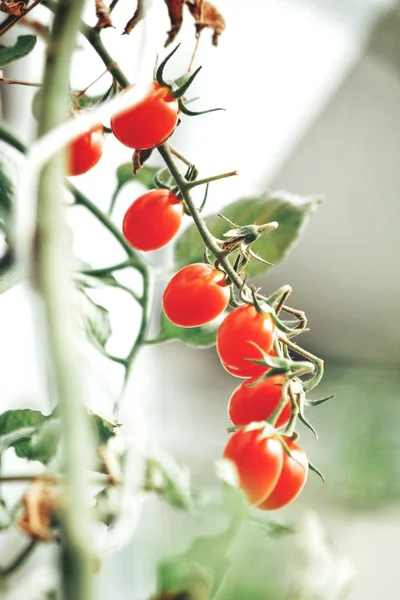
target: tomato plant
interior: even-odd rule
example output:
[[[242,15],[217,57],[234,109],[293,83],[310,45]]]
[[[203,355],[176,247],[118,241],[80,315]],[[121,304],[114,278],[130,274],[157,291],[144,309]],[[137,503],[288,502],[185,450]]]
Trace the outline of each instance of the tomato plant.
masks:
[[[301,492],[306,482],[308,473],[308,460],[303,449],[290,439],[286,437],[282,438],[290,453],[284,451],[282,470],[278,480],[273,490],[257,508],[264,510],[274,510],[282,508],[292,502]]]
[[[170,89],[155,81],[150,84],[148,92],[143,98],[124,111],[114,115],[111,119],[111,129],[116,138],[127,147],[138,150],[153,148],[159,145],[169,138],[177,125],[179,114],[179,103],[171,94]]]
[[[258,378],[254,377],[245,381],[238,386],[231,396],[228,405],[228,414],[230,419],[235,426],[248,424],[255,421],[267,421],[279,404],[282,396],[282,390],[284,383],[285,377],[277,375],[264,380],[256,385],[253,385]],[[287,401],[275,424],[276,428],[284,427],[289,422],[291,410],[291,405],[288,398]]]
[[[232,434],[224,450],[223,457],[231,461],[237,470],[240,486],[250,504],[259,505],[274,489],[279,479],[282,469],[284,459],[282,446],[272,427],[255,424],[239,430]]]
[[[155,250],[164,246],[173,239],[179,230],[182,220],[183,212],[183,205],[169,189],[157,189],[149,191],[138,198],[133,202],[126,212],[123,221],[123,232],[125,239],[129,242],[131,246],[140,250],[145,251]],[[146,227],[143,227],[143,223],[146,223]]]
[[[226,26],[221,13],[206,0],[166,1],[171,24],[168,42],[178,33],[184,14],[195,20],[194,52],[184,75],[170,82],[163,78],[166,65],[178,46],[158,66],[144,96],[140,97],[141,77],[133,86],[106,48],[101,30],[112,25],[116,3],[93,2],[99,20],[95,28],[81,21],[84,0],[61,0],[40,6],[56,14],[44,24],[28,19],[26,25],[43,34],[43,44],[47,44],[44,74],[36,104],[39,136],[28,149],[2,122],[0,126],[0,225],[5,253],[0,259],[1,293],[24,277],[34,290],[35,330],[40,362],[49,385],[40,390],[46,412],[25,407],[0,412],[0,455],[12,447],[15,457],[34,462],[25,473],[0,473],[1,488],[12,482],[26,482],[27,488],[17,504],[10,504],[5,494],[0,497],[0,527],[3,534],[15,524],[28,539],[14,555],[0,558],[0,588],[9,590],[9,579],[40,544],[50,542],[59,555],[60,577],[51,577],[53,589],[46,588],[41,596],[69,600],[93,600],[95,555],[126,540],[116,540],[121,530],[131,532],[132,512],[153,493],[177,508],[201,510],[216,503],[192,488],[188,474],[170,455],[149,447],[147,429],[153,415],[142,420],[141,394],[127,392],[144,370],[134,370],[136,356],[151,345],[176,340],[191,347],[216,347],[221,362],[228,374],[247,379],[232,393],[227,410],[233,424],[223,455],[223,465],[235,474],[248,502],[229,502],[236,495],[231,489],[218,508],[227,513],[229,526],[211,552],[218,555],[218,564],[197,565],[197,550],[162,582],[157,598],[192,596],[217,597],[227,546],[245,521],[253,527],[262,520],[261,510],[274,510],[291,502],[300,492],[311,468],[303,450],[296,444],[298,420],[312,429],[304,410],[325,401],[309,399],[309,393],[323,378],[323,361],[299,345],[296,337],[308,327],[302,310],[288,306],[289,284],[267,294],[247,279],[283,259],[319,202],[279,192],[231,201],[220,213],[203,217],[209,184],[238,175],[238,170],[201,175],[193,160],[167,142],[183,114],[195,116],[219,109],[196,112],[190,109],[187,91],[202,67],[192,68],[203,30],[212,28],[214,45]],[[84,222],[89,258],[83,251],[76,257],[65,242],[66,230],[74,236],[73,220],[63,216],[76,205],[110,236],[116,247],[115,262],[101,238],[99,246]],[[101,159],[105,130],[134,152],[120,166],[104,160],[97,187],[85,189],[64,176],[86,173]],[[89,74],[83,90],[70,90],[72,54],[83,37],[104,64],[104,75]],[[108,377],[107,366],[120,380],[120,388],[106,407],[107,418],[96,413],[95,398],[87,411],[87,388],[97,389],[86,376]],[[101,303],[101,294],[114,289],[125,295],[134,307],[114,322],[123,330],[111,341],[112,301],[108,310]],[[122,228],[113,220],[112,211],[122,187],[133,180],[144,189],[124,214]],[[29,53],[36,44],[36,36],[22,35],[13,46],[0,46],[0,65],[5,66]],[[3,2],[0,9],[9,13],[0,23],[0,36],[40,3]],[[144,252],[161,248],[171,241],[171,278],[162,294],[163,273]],[[104,363],[104,374],[95,371],[96,359],[88,370],[81,354],[82,330]],[[24,177],[16,178],[8,168],[7,145],[25,161]],[[135,436],[125,437],[124,417],[134,396]],[[127,34],[148,14],[140,1],[123,32]],[[155,360],[151,374],[164,391],[165,380],[175,373],[160,373]],[[86,91],[104,78],[109,79],[105,93],[95,97]],[[75,121],[64,122],[70,104],[79,109]],[[97,542],[96,523],[102,523],[104,548]],[[103,207],[109,184],[115,186],[108,208]],[[37,83],[2,78],[1,82],[33,86]],[[195,186],[205,189],[202,202],[192,194]],[[65,173],[57,157],[64,149],[67,159]],[[180,233],[184,213],[192,224]],[[112,132],[97,123],[110,118]],[[184,585],[176,585],[175,576],[184,573]],[[129,87],[132,101],[127,109],[125,91]],[[206,390],[217,397],[219,385]],[[123,324],[134,320],[133,333]],[[118,349],[117,337],[129,343]],[[178,364],[177,379],[187,365]],[[247,503],[260,509],[249,514]],[[16,236],[8,235],[16,220]],[[27,596],[10,590],[12,598]],[[156,166],[144,165],[149,156]],[[150,331],[158,325],[158,333],[150,335]],[[250,597],[245,589],[238,597]],[[286,429],[278,434],[275,425]],[[88,264],[95,255],[96,265]]]
[[[274,341],[275,327],[269,313],[260,313],[253,305],[246,304],[236,308],[225,318],[218,331],[216,348],[221,362],[227,371],[236,376],[246,378],[260,375],[266,371],[265,366],[252,363],[250,359],[262,359],[259,350],[252,344],[255,343],[267,353],[271,351]]]
[[[74,176],[84,174],[94,167],[99,161],[103,153],[104,137],[104,130],[102,125],[97,125],[81,135],[70,143],[67,149],[66,173],[70,176]]]
[[[184,327],[196,327],[210,322],[220,315],[228,305],[230,292],[223,273],[207,264],[199,263],[186,266],[177,272],[166,287],[163,297],[163,309],[168,318],[175,324]]]

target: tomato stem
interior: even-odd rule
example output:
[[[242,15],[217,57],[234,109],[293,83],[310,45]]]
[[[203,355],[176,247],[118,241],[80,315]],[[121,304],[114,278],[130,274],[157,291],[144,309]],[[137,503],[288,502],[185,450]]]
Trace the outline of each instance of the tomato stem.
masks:
[[[315,372],[313,376],[307,380],[303,382],[303,386],[305,391],[310,391],[316,387],[322,379],[324,371],[324,361],[318,357],[303,348],[285,337],[281,336],[279,338],[283,345],[293,350],[299,354],[310,360],[314,364],[315,368]]]
[[[191,189],[197,186],[202,185],[213,182],[218,180],[236,176],[240,173],[236,170],[224,173],[197,180],[187,183],[187,189]]]

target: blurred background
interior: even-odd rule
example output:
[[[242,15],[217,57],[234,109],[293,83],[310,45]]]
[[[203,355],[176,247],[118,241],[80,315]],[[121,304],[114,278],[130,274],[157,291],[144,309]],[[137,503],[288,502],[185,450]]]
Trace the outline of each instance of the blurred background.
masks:
[[[327,476],[325,485],[312,473],[304,493],[294,505],[276,515],[280,522],[293,522],[312,510],[319,516],[338,556],[347,557],[355,574],[350,600],[372,600],[383,593],[395,599],[400,584],[397,557],[400,517],[400,367],[400,265],[397,240],[400,217],[400,8],[395,0],[220,0],[215,2],[228,23],[217,50],[203,36],[197,61],[204,68],[192,89],[203,107],[224,106],[228,111],[190,120],[174,134],[174,144],[199,167],[204,176],[237,168],[241,176],[211,185],[208,212],[214,212],[233,200],[278,188],[301,194],[322,194],[326,197],[288,259],[256,282],[268,291],[289,282],[294,289],[291,304],[306,311],[311,331],[304,335],[303,345],[326,360],[326,374],[317,397],[335,393],[334,400],[313,410],[310,418],[320,435],[318,443],[306,429],[300,437],[311,459]],[[192,467],[194,484],[207,487],[216,485],[212,462],[219,457],[226,442],[227,400],[238,382],[222,370],[214,349],[195,351],[176,342],[142,351],[125,407],[126,419],[133,419],[139,402],[148,423],[150,440]],[[206,527],[153,498],[143,506],[134,542],[105,558],[98,598],[108,598],[118,590],[118,600],[145,600],[154,590],[155,564],[160,557],[183,550],[194,533]],[[0,297],[0,314],[3,409],[13,406],[40,406],[41,377],[36,358],[29,303],[25,288],[21,284]],[[130,160],[130,151],[108,138],[104,157],[98,168],[73,182],[105,208],[115,184],[115,167]],[[116,250],[107,244],[89,217],[77,211],[69,216],[74,231],[74,251],[95,268],[113,263]],[[2,86],[3,119],[27,141],[36,129],[30,108],[33,92]],[[126,20],[126,8],[121,1],[115,12],[116,31],[104,30],[104,42],[130,77],[134,77],[141,33],[120,39],[120,32]],[[105,294],[98,299],[112,311],[113,338],[109,349],[126,348],[138,317],[124,299]],[[107,405],[118,386],[120,373],[87,351],[92,374],[92,402]],[[155,0],[146,21],[145,42],[147,59],[139,68],[151,73],[156,51],[160,51],[169,22]],[[73,87],[79,90],[103,71],[97,57],[84,48],[76,59]],[[41,47],[31,57],[7,70],[7,77],[34,79],[40,77],[42,65]],[[183,46],[174,63],[177,73],[184,68],[193,45],[192,23],[186,23],[179,39]],[[142,189],[134,182],[122,190],[115,219],[119,224],[127,207]],[[152,261],[158,267],[169,268],[172,250],[155,252]],[[336,598],[332,586],[322,595],[308,596],[307,600]],[[93,94],[107,88],[108,79],[93,87]],[[88,6],[87,21],[94,23],[92,9]]]

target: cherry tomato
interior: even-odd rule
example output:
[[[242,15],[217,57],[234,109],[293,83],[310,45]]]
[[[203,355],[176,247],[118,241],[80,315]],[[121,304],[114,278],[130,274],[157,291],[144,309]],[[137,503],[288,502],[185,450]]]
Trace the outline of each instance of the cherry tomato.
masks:
[[[281,473],[284,459],[284,451],[279,440],[275,435],[275,430],[269,425],[253,424],[233,433],[226,446],[223,454],[224,458],[232,461],[236,468],[240,485],[250,504],[258,505],[271,494],[277,483]]]
[[[135,200],[128,209],[123,220],[123,234],[125,238],[133,247],[143,251],[155,250],[164,246],[173,239],[180,227],[184,210],[182,204],[170,190],[166,189],[155,189],[144,194]]]
[[[103,153],[104,135],[104,130],[102,125],[97,125],[71,142],[67,150],[67,158],[66,173],[70,176],[75,176],[85,173],[95,166],[99,161]]]
[[[258,376],[264,373],[267,368],[245,359],[262,359],[260,351],[249,342],[254,342],[268,354],[271,350],[273,345],[275,333],[275,327],[269,313],[258,313],[253,305],[247,304],[234,309],[225,319],[219,328],[217,336],[217,351],[222,364],[227,371],[236,376],[245,378]]]
[[[163,308],[166,315],[174,324],[184,327],[194,327],[203,325],[213,320],[223,312],[228,304],[230,295],[229,287],[226,283],[224,274],[210,265],[203,263],[197,263],[186,266],[174,275],[165,289],[163,297]]]
[[[267,497],[258,507],[263,510],[273,510],[281,508],[289,504],[299,495],[305,484],[308,473],[308,461],[304,450],[288,438],[283,438],[290,451],[292,456],[289,456],[284,450],[283,461],[283,467],[277,483],[272,492]]]
[[[249,387],[258,377],[252,378],[241,383],[233,393],[229,401],[228,408],[228,414],[230,419],[235,426],[248,424],[255,421],[267,421],[277,407],[282,397],[282,388],[284,384],[285,378],[280,375],[270,377],[253,387]],[[288,400],[276,422],[275,427],[279,428],[284,426],[290,421],[291,407],[290,401]]]
[[[171,94],[169,88],[161,85],[157,82],[151,82],[146,96],[124,111],[113,116],[110,122],[113,133],[119,141],[130,148],[141,150],[156,147],[165,141],[173,132],[178,122],[179,110],[178,102]]]

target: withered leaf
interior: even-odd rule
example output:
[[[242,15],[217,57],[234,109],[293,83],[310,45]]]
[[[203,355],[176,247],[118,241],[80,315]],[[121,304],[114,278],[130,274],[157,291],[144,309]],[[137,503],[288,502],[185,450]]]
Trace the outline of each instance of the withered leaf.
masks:
[[[17,521],[17,526],[34,539],[42,541],[49,541],[55,538],[54,533],[51,527],[51,520],[60,502],[61,496],[60,486],[53,481],[45,478],[35,478],[29,486],[23,498],[24,509],[24,513]]]
[[[144,18],[145,14],[144,8],[143,5],[143,0],[138,0],[137,5],[136,11],[134,13],[133,17],[128,21],[126,25],[123,33],[126,34],[130,34],[131,32],[138,23]]]
[[[104,29],[110,27],[114,27],[112,21],[110,17],[110,11],[109,7],[105,4],[103,0],[95,0],[95,5],[96,15],[98,19],[95,28],[100,29]]]
[[[221,13],[209,2],[205,0],[186,0],[186,3],[195,21],[196,32],[198,36],[203,29],[208,27],[213,30],[212,41],[213,45],[217,46],[219,37],[226,27],[225,21]]]
[[[26,7],[25,2],[21,1],[16,2],[10,1],[12,2],[0,2],[0,11],[1,11],[14,16],[22,16]]]
[[[132,166],[133,174],[136,175],[138,171],[144,164],[147,159],[151,156],[153,149],[152,147],[151,149],[139,150],[135,150],[133,154],[132,161]]]
[[[183,7],[186,0],[164,0],[167,5],[169,17],[171,24],[171,28],[168,34],[167,39],[165,43],[165,47],[172,43],[178,34],[181,28],[183,19]]]

